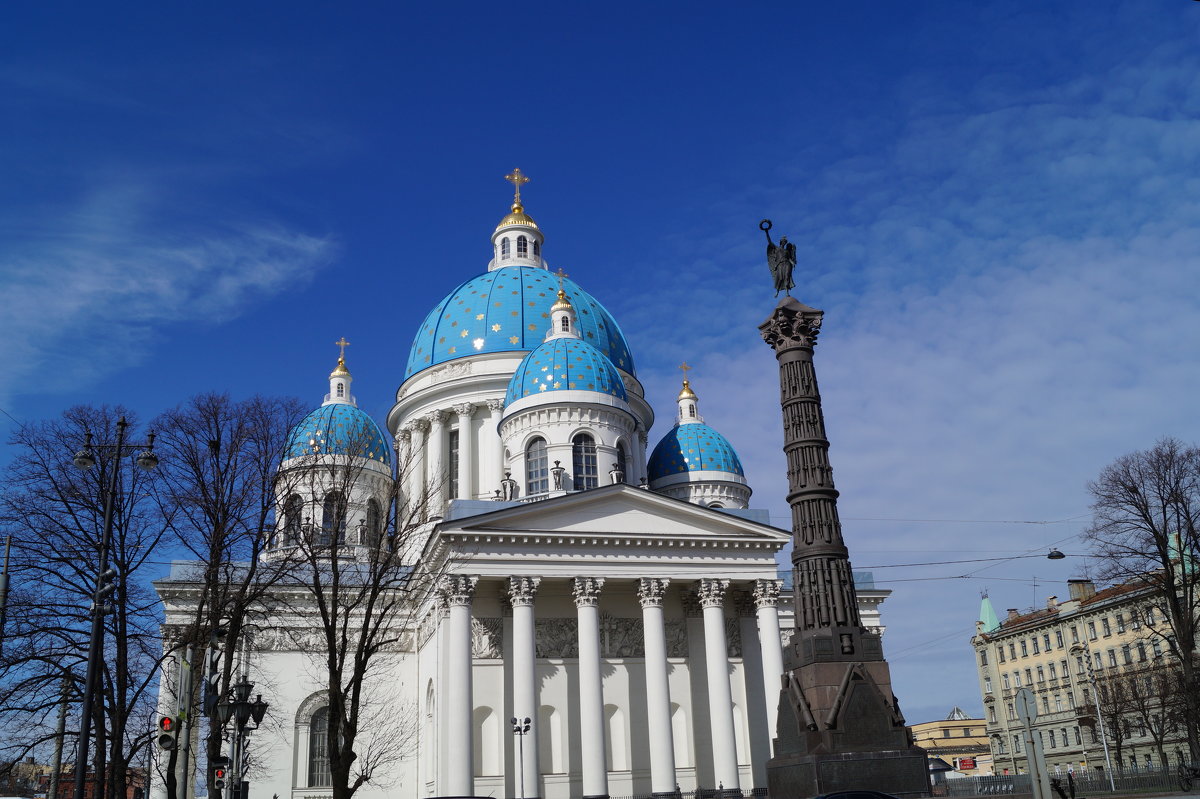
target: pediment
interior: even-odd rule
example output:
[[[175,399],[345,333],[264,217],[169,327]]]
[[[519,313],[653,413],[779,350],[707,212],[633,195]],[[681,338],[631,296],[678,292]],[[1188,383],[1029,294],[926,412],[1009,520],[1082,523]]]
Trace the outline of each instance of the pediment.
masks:
[[[541,535],[575,538],[604,537],[654,539],[679,542],[722,541],[738,541],[781,548],[791,540],[791,533],[725,511],[703,507],[630,486],[614,485],[537,502],[506,506],[497,510],[441,522],[438,529],[444,533],[459,532],[484,536]]]

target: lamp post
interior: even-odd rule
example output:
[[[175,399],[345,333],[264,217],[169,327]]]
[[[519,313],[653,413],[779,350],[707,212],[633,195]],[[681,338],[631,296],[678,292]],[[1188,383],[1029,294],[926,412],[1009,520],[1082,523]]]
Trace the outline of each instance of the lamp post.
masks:
[[[528,716],[521,719],[515,717],[511,717],[512,732],[517,736],[519,748],[518,757],[519,773],[518,777],[519,793],[520,799],[525,799],[524,780],[523,746],[524,736],[530,732],[531,728],[531,720]]]
[[[126,446],[134,449],[144,446],[125,442],[128,423],[122,416],[117,423],[116,444],[94,444],[91,432],[86,432],[84,448],[77,452],[72,462],[79,468],[85,470],[93,468],[97,462],[97,450],[112,454],[108,486],[104,495],[104,517],[99,549],[99,569],[90,609],[91,626],[87,666],[81,706],[80,729],[76,753],[74,799],[85,799],[85,787],[90,745],[92,715],[104,636],[103,616],[112,609],[104,602],[115,589],[113,579],[118,575],[109,566],[109,551],[112,534],[114,507],[121,461]],[[150,433],[145,447],[136,457],[136,464],[145,471],[153,470],[160,461],[153,452],[154,434]]]
[[[252,703],[249,698],[254,685],[245,673],[238,682],[230,686],[229,695],[216,706],[216,719],[223,728],[232,718],[237,729],[230,758],[231,782],[230,793],[236,799],[247,799],[243,789],[248,786],[248,781],[243,781],[244,767],[245,732],[258,729],[269,706],[259,693]],[[247,727],[250,721],[254,722],[254,727]]]
[[[1099,728],[1111,790],[1115,793],[1115,782],[1102,713],[1100,706],[1100,695],[1096,681],[1090,647],[1085,644],[1077,644],[1069,649],[1073,655],[1083,655],[1089,682],[1091,686],[1096,710],[1096,723]]]

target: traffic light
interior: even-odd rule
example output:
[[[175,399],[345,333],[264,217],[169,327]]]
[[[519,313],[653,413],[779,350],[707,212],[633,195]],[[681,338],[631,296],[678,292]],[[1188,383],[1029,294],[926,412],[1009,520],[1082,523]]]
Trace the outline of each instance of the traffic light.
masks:
[[[177,724],[176,719],[170,716],[161,716],[159,722],[159,733],[156,740],[158,747],[163,750],[174,750],[177,746]]]
[[[210,635],[210,643],[205,653],[203,683],[204,687],[203,706],[204,715],[215,716],[217,706],[222,698],[220,690],[221,672],[221,663],[223,656],[223,646],[227,632],[225,628],[215,627]]]
[[[226,768],[222,766],[218,766],[213,769],[213,789],[224,790],[226,786],[226,778],[227,772]]]

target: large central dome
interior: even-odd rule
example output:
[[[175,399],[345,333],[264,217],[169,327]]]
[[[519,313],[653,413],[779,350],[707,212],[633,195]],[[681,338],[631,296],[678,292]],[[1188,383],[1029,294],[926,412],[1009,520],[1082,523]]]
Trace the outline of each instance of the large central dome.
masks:
[[[412,345],[404,379],[432,366],[477,354],[532,350],[542,343],[550,323],[548,310],[558,287],[557,276],[539,267],[510,266],[480,275],[462,284],[434,307],[420,327]],[[571,280],[563,278],[563,286],[575,308],[581,338],[598,349],[619,369],[631,375],[636,374],[627,343],[617,323],[603,306]]]

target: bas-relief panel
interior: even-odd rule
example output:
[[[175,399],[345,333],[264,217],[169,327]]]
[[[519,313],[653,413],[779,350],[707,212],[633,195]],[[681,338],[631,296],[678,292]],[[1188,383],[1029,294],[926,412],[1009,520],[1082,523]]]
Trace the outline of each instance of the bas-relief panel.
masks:
[[[600,614],[600,644],[601,658],[641,658],[645,656],[643,625],[641,619],[615,617],[608,614]],[[576,619],[568,618],[553,619],[537,619],[536,624],[536,657],[541,658],[578,658],[578,627]],[[687,656],[687,636],[686,623],[682,621],[667,621],[665,627],[667,657],[682,658]]]
[[[502,622],[501,618],[482,617],[480,618],[472,618],[472,658],[477,659],[497,659],[503,657],[502,648]]]

